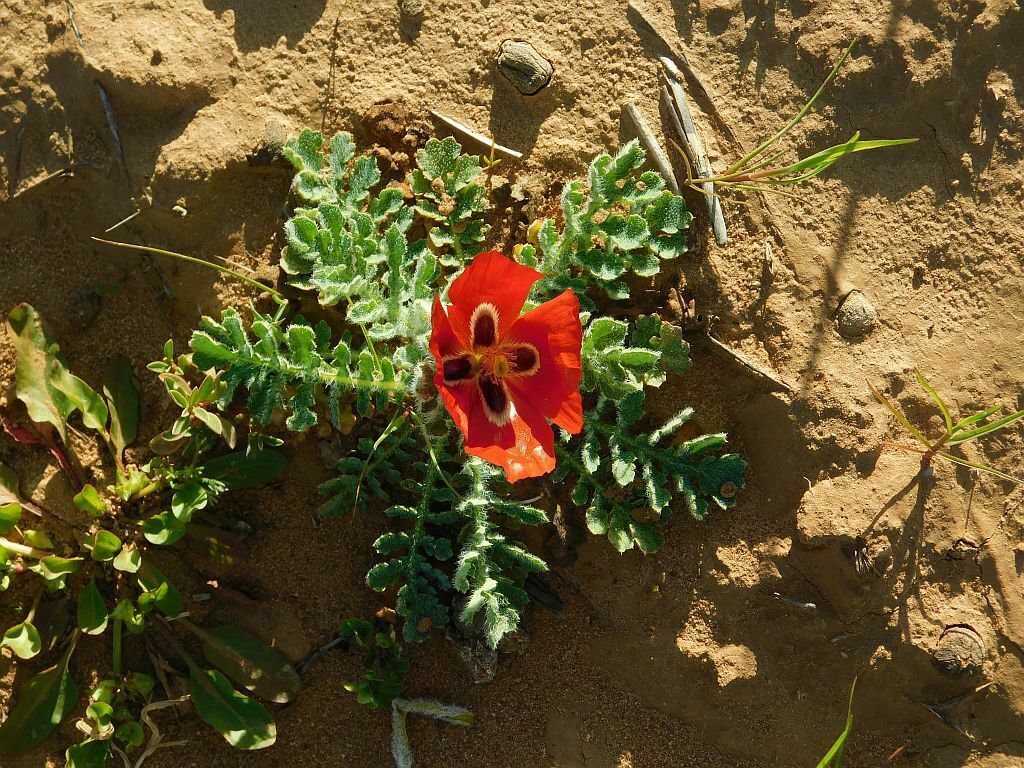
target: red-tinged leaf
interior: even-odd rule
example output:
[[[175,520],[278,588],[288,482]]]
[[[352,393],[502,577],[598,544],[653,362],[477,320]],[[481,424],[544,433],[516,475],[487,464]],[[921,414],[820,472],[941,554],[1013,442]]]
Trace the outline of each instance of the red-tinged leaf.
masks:
[[[53,435],[45,435],[33,428],[14,421],[9,411],[0,414],[0,421],[2,421],[4,430],[18,443],[26,445],[37,445],[46,447],[51,453],[75,491],[81,490],[83,486],[80,476],[71,458],[61,445],[57,442]]]
[[[37,423],[47,423],[54,426],[65,443],[67,442],[67,418],[75,409],[75,404],[62,392],[51,384],[54,373],[61,370],[66,371],[66,364],[56,342],[44,327],[37,311],[28,304],[20,304],[10,311],[8,318],[7,329],[16,353],[15,377],[17,397],[25,405],[30,419]]]

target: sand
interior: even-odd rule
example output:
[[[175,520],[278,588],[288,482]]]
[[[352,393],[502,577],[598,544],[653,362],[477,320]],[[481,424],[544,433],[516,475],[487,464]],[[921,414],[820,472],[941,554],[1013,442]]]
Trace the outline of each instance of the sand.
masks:
[[[938,429],[938,416],[912,381],[918,367],[960,412],[995,403],[1024,408],[1024,181],[1022,119],[1024,8],[1011,0],[939,2],[679,1],[648,4],[650,16],[683,44],[740,147],[697,105],[718,168],[757,144],[799,109],[855,34],[861,40],[843,73],[791,138],[791,158],[850,137],[919,137],[913,146],[857,156],[788,197],[725,203],[730,245],[714,246],[699,196],[687,198],[696,215],[693,248],[642,300],[679,320],[670,288],[686,286],[717,337],[789,382],[794,392],[781,393],[692,334],[694,368],[655,397],[665,412],[692,403],[702,430],[723,430],[750,462],[749,484],[735,508],[698,523],[676,514],[658,555],[617,554],[601,539],[589,538],[551,580],[567,604],[562,618],[535,608],[525,618],[519,651],[503,655],[495,681],[480,686],[442,637],[410,650],[409,693],[468,706],[478,717],[470,730],[414,720],[411,732],[418,765],[494,768],[651,768],[814,765],[841,729],[850,685],[857,675],[856,722],[845,766],[895,766],[1024,766],[1024,593],[1021,583],[1024,489],[942,464],[931,487],[918,486],[916,457],[881,448],[898,433],[865,381],[895,396],[917,422]],[[428,3],[420,21],[401,16],[395,1],[77,0],[78,43],[64,2],[6,0],[0,20],[0,309],[28,300],[45,314],[76,372],[95,381],[109,356],[122,352],[142,368],[171,337],[182,347],[201,315],[251,299],[250,290],[200,269],[105,248],[88,240],[139,209],[114,235],[228,262],[274,281],[291,172],[272,157],[282,137],[303,127],[353,131],[362,145],[381,140],[398,170],[415,142],[440,131],[427,110],[449,113],[526,155],[500,172],[556,193],[560,182],[583,172],[592,155],[618,145],[621,104],[631,98],[658,127],[656,43],[638,30],[623,1]],[[300,658],[330,638],[343,617],[370,615],[381,604],[362,582],[383,517],[372,511],[353,519],[318,519],[316,485],[328,476],[314,436],[291,449],[290,469],[271,489],[238,495],[222,514],[252,526],[249,560],[229,570],[167,559],[184,594],[203,592],[211,578],[249,597],[190,606],[203,621],[236,620]],[[277,711],[279,742],[261,753],[239,753],[191,716],[164,722],[189,745],[157,755],[146,766],[389,766],[390,723],[384,714],[359,707],[341,685],[360,669],[357,655],[335,650],[309,667],[298,701]],[[494,69],[497,48],[507,37],[527,40],[554,65],[553,81],[536,96],[524,97]],[[963,678],[942,674],[931,659],[946,626],[973,626],[988,654],[980,670]],[[0,461],[15,466],[40,500],[68,493],[43,460],[0,438]],[[966,456],[1021,474],[1023,432],[1017,428],[965,449]],[[875,331],[852,340],[837,332],[836,310],[856,290],[878,311]],[[43,747],[9,762],[12,768],[59,764],[76,733],[69,719]],[[155,381],[143,387],[146,439],[168,414]],[[83,685],[107,651],[91,640],[73,671]],[[498,247],[525,238],[523,223],[512,217],[494,229]],[[106,91],[120,132],[124,162],[113,142],[95,82]],[[926,708],[992,682],[954,707],[948,724]],[[12,349],[0,339],[0,383],[12,381]],[[0,701],[9,707],[12,664],[2,658]],[[74,176],[43,179],[71,164]]]

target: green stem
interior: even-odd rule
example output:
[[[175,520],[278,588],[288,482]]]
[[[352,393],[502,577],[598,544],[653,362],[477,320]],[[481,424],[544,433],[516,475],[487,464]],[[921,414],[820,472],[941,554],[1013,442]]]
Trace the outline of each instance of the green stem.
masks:
[[[462,249],[460,239],[460,234],[456,231],[456,227],[453,221],[450,226],[450,231],[453,241],[453,249],[457,260],[461,263],[462,259]]]
[[[213,269],[231,276],[260,290],[268,292],[280,303],[285,302],[285,297],[279,291],[228,267],[198,258],[167,250],[137,244],[133,244],[107,240],[93,236],[92,240],[116,247],[138,250],[145,252],[174,258],[198,265]]]
[[[45,586],[37,592],[33,600],[33,602],[25,619],[25,622],[30,623],[32,622],[38,608],[42,595],[45,590]]]
[[[123,623],[121,619],[115,618],[113,622],[112,649],[112,661],[113,671],[116,676],[120,676],[122,667],[122,635]]]
[[[457,499],[463,496],[454,487],[449,480],[447,475],[441,467],[434,451],[433,444],[433,440],[426,428],[425,423],[416,409],[412,409],[410,413],[419,428],[425,444],[433,468],[437,475],[455,495]]]
[[[359,324],[359,327],[362,332],[368,349],[374,361],[376,369],[380,369],[380,358],[377,353],[366,328],[364,324]]]
[[[0,537],[0,547],[10,552],[39,560],[53,555],[53,553],[23,544],[14,542],[4,537]]]
[[[150,483],[130,496],[127,501],[130,502],[136,501],[157,491],[162,489],[164,487],[165,481],[163,477],[158,477],[150,482]]]

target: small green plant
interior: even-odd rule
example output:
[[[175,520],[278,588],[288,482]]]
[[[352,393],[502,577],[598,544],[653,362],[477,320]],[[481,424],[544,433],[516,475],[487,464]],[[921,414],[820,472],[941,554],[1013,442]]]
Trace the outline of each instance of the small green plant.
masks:
[[[84,715],[76,722],[85,739],[67,750],[68,766],[86,768],[104,765],[115,755],[140,762],[164,743],[148,713],[164,705],[153,701],[155,679],[146,671],[125,669],[125,646],[146,631],[157,634],[155,647],[170,648],[187,669],[191,702],[201,716],[235,746],[248,749],[272,745],[276,731],[269,711],[239,688],[271,702],[289,701],[298,689],[298,679],[280,652],[232,626],[203,629],[185,618],[183,595],[156,565],[156,548],[169,547],[187,536],[193,547],[227,561],[235,556],[210,513],[222,493],[262,485],[284,469],[284,455],[260,446],[236,452],[236,420],[216,407],[224,386],[215,372],[201,372],[186,354],[175,359],[169,342],[163,360],[152,365],[181,414],[149,444],[155,457],[139,465],[125,456],[139,432],[139,397],[131,364],[117,359],[109,367],[101,394],[70,371],[58,346],[33,308],[24,304],[12,309],[6,326],[16,351],[15,390],[22,413],[12,406],[2,414],[4,430],[19,444],[45,446],[55,457],[75,492],[73,509],[50,509],[28,500],[14,471],[0,464],[0,590],[8,590],[17,579],[20,594],[33,595],[21,621],[6,630],[1,641],[23,664],[56,659],[16,691],[16,703],[0,727],[0,755],[10,755],[38,745],[78,704],[80,693],[69,667],[82,634],[110,638],[110,672],[91,689]],[[84,429],[106,450],[115,471],[111,485],[89,483],[73,448],[72,434],[87,439]],[[177,637],[171,623],[195,636],[210,667],[200,664]]]
[[[853,722],[853,713],[852,709],[854,696],[856,685],[856,677],[851,686],[849,697],[848,710],[844,728],[839,736],[825,755],[819,762],[816,768],[840,768],[842,763],[842,759],[846,741],[852,732]]]
[[[311,293],[320,305],[317,323],[291,312],[280,293],[273,313],[227,309],[217,318],[205,317],[190,341],[192,366],[214,378],[198,404],[201,412],[243,410],[256,433],[283,437],[328,423],[342,435],[335,476],[321,486],[325,514],[340,515],[385,504],[386,528],[373,544],[378,560],[367,572],[367,586],[394,600],[395,627],[349,620],[341,630],[367,652],[363,676],[346,686],[367,707],[393,707],[398,735],[411,702],[398,698],[406,665],[399,643],[423,641],[452,623],[481,635],[492,649],[519,627],[530,600],[525,584],[548,567],[522,540],[529,529],[547,524],[555,505],[583,507],[590,532],[607,537],[617,549],[653,552],[662,545],[674,499],[696,519],[732,506],[744,486],[746,461],[723,451],[724,433],[674,439],[694,411],[684,408],[668,419],[651,417],[651,393],[690,366],[689,350],[678,329],[653,314],[629,319],[625,305],[634,287],[686,252],[691,215],[658,174],[644,171],[645,154],[636,141],[592,160],[587,178],[564,185],[559,216],[534,222],[512,259],[482,248],[489,232],[487,184],[479,158],[463,154],[455,139],[427,140],[405,182],[385,184],[371,155],[358,156],[348,133],[325,142],[321,134],[304,130],[283,152],[296,169],[292,190],[298,202],[286,224],[281,266],[291,290]],[[196,416],[191,394],[180,392],[182,416]],[[531,481],[554,468],[553,483]]]
[[[944,450],[1001,430],[1024,418],[1024,409],[989,421],[1003,410],[1003,406],[993,406],[954,422],[948,406],[920,372],[915,370],[917,382],[936,404],[942,416],[945,428],[943,434],[933,440],[928,439],[922,431],[913,426],[903,413],[868,381],[868,385],[874,397],[892,413],[903,427],[920,443],[920,447],[885,441],[886,446],[921,455],[921,471],[923,477],[929,477],[933,473],[932,460],[939,458],[976,470],[991,474],[1014,483],[1021,483],[1021,479],[983,464],[969,461]]]
[[[404,690],[403,678],[409,667],[409,662],[402,658],[402,650],[393,625],[379,619],[376,625],[366,621],[350,619],[343,622],[339,631],[340,637],[349,638],[365,652],[363,673],[358,681],[344,684],[345,689],[356,695],[358,703],[371,708],[387,708]]]
[[[859,131],[844,143],[830,147],[782,167],[772,166],[787,150],[775,151],[778,145],[803,119],[827,87],[835,78],[857,43],[856,37],[841,56],[820,87],[795,116],[778,131],[721,173],[707,178],[694,178],[687,154],[677,147],[686,165],[687,173],[687,187],[708,195],[702,185],[710,182],[723,189],[760,191],[788,194],[783,188],[801,183],[824,172],[841,159],[853,153],[917,142],[918,138],[861,140]]]
[[[337,464],[338,476],[323,485],[325,513],[343,514],[379,498],[393,501],[386,514],[398,525],[374,543],[383,558],[367,575],[368,586],[380,592],[394,588],[405,641],[419,641],[451,620],[453,595],[459,595],[458,621],[482,621],[492,647],[516,627],[528,602],[522,580],[547,566],[503,530],[548,523],[545,511],[513,499],[510,485],[483,462],[467,458],[451,435],[452,425],[438,401],[434,384],[432,298],[442,295],[478,250],[488,230],[480,217],[489,210],[478,157],[464,155],[454,139],[428,140],[406,182],[413,199],[407,202],[394,184],[379,190],[381,177],[371,156],[357,157],[349,134],[338,134],[327,146],[319,133],[304,130],[284,151],[297,170],[293,190],[301,202],[286,224],[281,266],[294,288],[315,292],[321,305],[340,313],[340,331],[324,320],[313,325],[300,316],[288,317],[283,301],[273,315],[253,311],[249,327],[234,308],[204,321],[191,340],[193,365],[217,373],[220,409],[244,399],[252,426],[261,430],[281,423],[290,431],[303,431],[325,419],[346,435],[360,419],[353,450]],[[607,316],[607,303],[630,297],[630,280],[649,277],[686,251],[686,230],[692,220],[682,199],[668,191],[659,175],[641,170],[646,156],[635,141],[613,155],[601,155],[591,162],[587,182],[571,181],[563,189],[561,219],[534,222],[529,242],[515,249],[518,262],[541,272],[525,308],[537,307],[569,289],[581,303],[583,430],[577,437],[563,431],[555,447],[559,466],[553,479],[572,481],[571,501],[586,508],[589,530],[608,537],[617,549],[657,550],[676,493],[694,517],[701,520],[712,506],[729,508],[744,485],[745,462],[735,454],[716,455],[726,436],[709,434],[675,446],[671,438],[693,413],[687,408],[654,428],[646,415],[646,392],[689,367],[688,349],[678,330],[654,315],[628,322]],[[409,243],[417,230],[426,236]]]

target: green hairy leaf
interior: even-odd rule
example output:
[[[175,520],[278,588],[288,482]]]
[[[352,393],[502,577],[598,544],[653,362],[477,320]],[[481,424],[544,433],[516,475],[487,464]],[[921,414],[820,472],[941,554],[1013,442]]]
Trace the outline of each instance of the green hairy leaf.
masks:
[[[629,288],[622,278],[631,273],[640,277],[650,277],[660,272],[662,260],[674,259],[687,251],[686,231],[692,219],[682,198],[668,191],[662,178],[654,172],[640,172],[645,160],[645,154],[635,139],[625,145],[615,156],[599,155],[590,165],[587,186],[577,180],[566,184],[561,197],[563,220],[561,232],[552,220],[541,221],[537,234],[538,250],[531,246],[524,261],[531,262],[547,276],[537,289],[546,298],[569,287],[577,291],[585,308],[593,309],[593,302],[584,296],[589,285],[601,288],[614,300],[629,298]]]
[[[615,404],[602,393],[595,408],[584,415],[584,429],[578,441],[578,448],[558,446],[559,465],[554,478],[560,480],[574,470],[578,474],[571,500],[585,508],[588,528],[594,534],[605,535],[617,550],[624,551],[635,546],[646,552],[656,551],[663,544],[664,536],[660,529],[669,519],[673,495],[678,493],[693,518],[701,520],[708,514],[711,502],[723,510],[731,507],[745,484],[746,462],[734,454],[715,455],[710,452],[726,444],[725,435],[704,435],[676,446],[665,443],[690,418],[693,409],[684,409],[655,429],[641,428],[645,401],[643,389],[634,389]],[[614,408],[617,417],[610,419]]]
[[[494,467],[476,459],[470,459],[465,469],[471,480],[469,491],[456,508],[469,521],[453,582],[454,587],[468,597],[460,617],[461,622],[469,623],[482,611],[487,641],[492,648],[496,648],[502,637],[516,629],[529,598],[521,585],[525,574],[547,570],[546,564],[519,544],[507,539],[488,516],[490,512],[501,513],[522,523],[535,525],[548,522],[541,510],[500,499],[490,487],[500,474]]]
[[[435,700],[423,699],[395,699],[392,703],[392,755],[397,768],[413,768],[413,756],[406,723],[406,717],[410,714],[428,717],[453,725],[467,727],[473,724],[475,720],[473,713],[462,707],[444,704]]]
[[[223,371],[222,380],[225,386],[222,403],[229,403],[239,388],[246,389],[251,417],[257,425],[269,424],[276,410],[288,412],[287,427],[295,431],[302,431],[318,423],[317,404],[324,401],[335,427],[340,426],[339,400],[344,396],[355,394],[361,412],[367,411],[373,401],[383,406],[391,395],[404,391],[406,385],[389,361],[376,361],[367,351],[355,356],[346,337],[332,343],[330,329],[322,321],[315,328],[297,320],[285,328],[281,319],[255,313],[250,332],[245,329],[236,310],[224,310],[220,322],[207,317],[191,339],[194,363],[203,369],[217,368]]]

